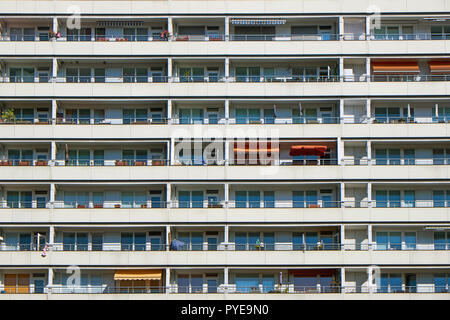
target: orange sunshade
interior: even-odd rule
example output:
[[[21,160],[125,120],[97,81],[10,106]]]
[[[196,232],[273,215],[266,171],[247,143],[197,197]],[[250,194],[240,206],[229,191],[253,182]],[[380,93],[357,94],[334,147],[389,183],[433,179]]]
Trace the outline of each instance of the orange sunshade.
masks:
[[[313,145],[293,145],[295,146],[291,146],[290,152],[290,156],[310,155],[323,156],[324,156],[327,149],[327,146]]]
[[[239,152],[243,152],[247,153],[252,152],[263,152],[268,153],[272,152],[275,153],[279,152],[279,148],[258,148],[234,148],[234,152],[236,153]]]
[[[114,280],[161,280],[162,276],[162,270],[152,269],[144,269],[146,270],[138,269],[130,269],[128,270],[116,270],[114,276]]]
[[[436,61],[431,61],[429,62],[430,72],[435,73],[450,73],[450,60],[439,60],[441,61],[434,60]]]
[[[372,69],[373,73],[399,73],[403,74],[408,73],[419,73],[419,67],[417,61],[372,61]]]

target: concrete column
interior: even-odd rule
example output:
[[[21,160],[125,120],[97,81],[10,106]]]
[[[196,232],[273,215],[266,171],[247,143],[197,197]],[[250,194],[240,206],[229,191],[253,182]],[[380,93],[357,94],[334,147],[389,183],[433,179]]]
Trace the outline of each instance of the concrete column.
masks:
[[[225,164],[226,166],[230,164],[229,147],[229,142],[226,138],[223,142],[224,144],[224,154]]]
[[[170,270],[169,268],[165,268],[165,293],[169,293],[170,292],[169,287],[170,289]]]
[[[170,58],[167,58],[167,76],[168,82],[173,82],[173,78],[172,80],[173,74],[173,65],[172,58],[168,57]]]
[[[229,242],[229,227],[230,226],[226,225],[224,227],[224,242],[227,243]]]
[[[53,285],[53,277],[54,275],[53,268],[49,268],[48,270],[48,274],[47,287],[49,287],[50,288],[48,293],[51,293],[51,288]]]
[[[56,124],[57,110],[57,103],[55,99],[52,99],[51,117],[51,123]]]
[[[368,164],[371,164],[372,162],[372,153],[371,142],[372,141],[368,140],[366,142],[366,151]]]
[[[407,105],[407,117],[410,118],[411,116],[411,108],[409,102]]]
[[[371,18],[372,17],[368,16],[366,18],[366,26],[365,31],[366,35],[365,39],[368,40],[370,39],[371,27]]]
[[[371,117],[371,101],[370,99],[366,99],[366,117],[368,120],[368,122]]]
[[[371,204],[372,198],[372,184],[373,183],[369,182],[367,184],[367,195],[368,207],[372,207],[372,202]]]
[[[171,197],[171,183],[167,183],[166,186],[166,207],[168,208],[170,207]]]
[[[55,164],[57,147],[56,149],[56,143],[55,141],[51,141],[51,151],[50,160],[49,162],[50,166],[54,166]]]
[[[224,102],[224,115],[226,123],[230,122],[229,121],[229,101],[227,98]]]
[[[175,138],[170,138],[170,165],[174,165],[175,148]]]
[[[56,82],[56,78],[58,73],[58,65],[57,58],[53,58],[52,61],[52,79],[53,77],[52,81],[55,82]]]
[[[225,69],[224,69],[226,81],[228,81],[228,80],[230,76],[230,62],[228,57],[226,57],[225,60]]]
[[[342,182],[340,184],[340,198],[341,206],[343,206],[345,199],[345,184],[346,183]]]
[[[340,238],[341,248],[339,249],[344,250],[345,238],[345,225],[342,224],[340,227]]]
[[[339,119],[338,123],[344,123],[344,106],[345,104],[344,99],[340,99],[339,102]]]
[[[56,188],[54,183],[51,183],[50,186],[50,195],[49,193],[50,199],[50,206],[53,207],[54,207],[55,204],[53,203],[55,202]]]
[[[435,105],[434,111],[436,120],[437,118],[438,120],[439,113],[438,108],[439,110],[439,106],[437,102]]]
[[[342,82],[344,81],[344,77],[343,79],[344,73],[344,58],[340,57],[339,60],[339,81]]]
[[[338,35],[342,36],[337,39],[339,40],[344,38],[344,32],[345,34],[344,27],[344,18],[343,16],[339,16],[339,26]]]
[[[369,251],[370,250],[374,249],[371,247],[373,247],[372,242],[373,241],[372,234],[372,225],[370,224],[367,226],[368,240]]]
[[[366,58],[366,81],[368,82],[370,81],[371,73],[371,60],[370,58]]]
[[[342,164],[342,159],[344,156],[344,144],[341,137],[337,137],[337,164],[340,165]]]
[[[224,195],[225,207],[229,207],[229,185],[230,184],[226,183],[224,185]]]
[[[170,230],[171,230],[170,226],[166,226],[166,241],[165,239],[166,247],[166,251],[169,251],[170,248],[170,244],[171,240],[169,236],[170,234]]]
[[[172,119],[172,101],[170,98],[167,102],[167,122],[168,124],[172,124],[175,122]]]
[[[347,293],[345,291],[344,285],[345,287],[345,268],[342,267],[341,269],[340,278],[341,276],[340,281],[341,291],[339,292],[343,293]]]
[[[52,245],[54,244],[54,233],[55,235],[54,227],[55,226],[51,225],[49,226],[49,230],[48,243]]]
[[[229,41],[230,39],[230,30],[229,17],[225,17],[225,41]]]
[[[224,280],[225,292],[229,291],[228,290],[229,280],[229,269],[230,268],[226,267],[224,269]]]
[[[172,17],[168,17],[167,26],[168,26],[167,30],[168,30],[170,36],[169,36],[168,40],[171,41],[172,39],[171,35],[172,36],[174,36],[173,29],[173,21]]]
[[[367,271],[368,275],[368,282],[367,280],[368,286],[368,292],[371,293],[373,292],[373,272],[372,267],[368,267]]]
[[[59,31],[58,17],[57,19],[57,17],[53,17],[52,27],[52,31],[56,33]]]

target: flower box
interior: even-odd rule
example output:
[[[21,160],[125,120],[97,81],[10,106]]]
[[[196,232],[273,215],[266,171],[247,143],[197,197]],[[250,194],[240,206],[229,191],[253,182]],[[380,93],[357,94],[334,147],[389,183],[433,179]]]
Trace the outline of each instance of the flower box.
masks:
[[[143,208],[147,208],[147,205],[145,204],[141,204],[140,207]]]
[[[48,161],[42,160],[38,160],[40,161],[36,161],[35,165],[38,166],[46,166],[48,165]]]
[[[121,208],[121,205],[120,204],[116,204],[115,203],[114,208]]]
[[[145,161],[135,161],[135,166],[146,166],[147,164],[147,162]]]
[[[77,208],[86,208],[86,205],[83,205],[79,204],[78,203]]]
[[[103,208],[103,205],[101,204],[94,204],[94,208]]]
[[[31,161],[19,161],[18,164],[20,166],[29,166],[31,165]]]
[[[317,204],[308,204],[308,208],[318,208],[321,207]]]
[[[163,166],[164,164],[163,160],[152,160],[152,165],[155,166]]]
[[[125,166],[129,165],[127,163],[127,161],[121,161],[117,160],[116,162],[115,160],[115,165],[118,166]]]

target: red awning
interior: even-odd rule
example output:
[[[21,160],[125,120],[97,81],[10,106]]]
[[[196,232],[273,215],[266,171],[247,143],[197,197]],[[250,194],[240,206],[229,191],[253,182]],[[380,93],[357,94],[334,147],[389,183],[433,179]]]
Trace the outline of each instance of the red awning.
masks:
[[[327,149],[327,146],[313,145],[293,145],[295,146],[291,146],[290,152],[290,156],[311,155],[320,156],[324,156]]]
[[[429,61],[430,72],[433,73],[450,73],[450,60],[431,60],[433,61]]]
[[[256,153],[279,153],[279,150],[280,151],[278,147],[272,147],[270,143],[263,144],[257,143],[256,146],[252,146],[250,149],[249,143],[245,143],[245,146],[237,143],[235,143],[234,148],[234,153],[242,152],[247,153],[255,152]]]
[[[387,74],[404,74],[419,73],[419,69],[418,62],[414,60],[402,60],[404,61],[396,60],[390,60],[388,61],[372,61],[372,69],[373,73],[380,74],[380,73]]]

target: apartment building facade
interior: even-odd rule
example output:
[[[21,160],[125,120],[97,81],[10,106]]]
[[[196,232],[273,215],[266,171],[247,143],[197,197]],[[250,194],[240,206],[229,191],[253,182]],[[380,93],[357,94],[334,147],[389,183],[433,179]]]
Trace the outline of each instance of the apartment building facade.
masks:
[[[0,15],[0,299],[449,299],[450,271],[450,4],[444,1],[256,1],[1,1]]]

